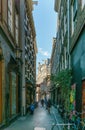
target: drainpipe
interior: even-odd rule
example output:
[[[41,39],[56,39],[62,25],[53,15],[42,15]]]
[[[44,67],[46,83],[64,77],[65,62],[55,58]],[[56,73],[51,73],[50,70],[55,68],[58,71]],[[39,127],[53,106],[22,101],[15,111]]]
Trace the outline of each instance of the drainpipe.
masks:
[[[70,69],[71,68],[70,61],[70,37],[69,32],[70,34],[70,28],[69,24],[70,20],[70,14],[69,16],[70,10],[69,12],[70,6],[70,0],[68,0],[67,3],[67,10],[68,22],[68,47],[67,45],[68,51],[68,58],[69,56],[68,63],[68,68]]]
[[[68,21],[67,19],[68,25],[68,40],[67,38],[68,42],[68,46],[67,44],[68,50],[68,69],[72,68],[71,67],[70,60],[70,34],[69,36],[70,32],[70,14],[69,16],[70,12],[70,9],[69,11],[70,7],[70,0],[67,0],[67,11]],[[69,107],[69,101],[67,99],[68,105]],[[70,129],[69,126],[68,129]],[[69,109],[68,107],[67,109]],[[69,92],[69,91],[68,90],[68,92]],[[69,96],[68,97],[69,99]]]

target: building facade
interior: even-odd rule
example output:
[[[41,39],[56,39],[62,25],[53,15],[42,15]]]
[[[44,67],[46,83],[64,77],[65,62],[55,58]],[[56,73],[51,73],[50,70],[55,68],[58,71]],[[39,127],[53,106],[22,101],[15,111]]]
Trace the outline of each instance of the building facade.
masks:
[[[55,11],[58,12],[58,27],[56,40],[56,44],[59,44],[59,66],[58,70],[60,71],[67,68],[72,69],[72,86],[69,86],[71,91],[69,94],[70,96],[69,102],[70,104],[71,110],[75,110],[79,112],[83,112],[85,109],[85,96],[84,92],[85,86],[85,65],[84,61],[85,51],[85,44],[84,46],[85,38],[85,1],[83,0],[67,0],[63,1],[55,0]],[[82,117],[85,117],[84,113],[83,115],[82,113]],[[72,91],[73,91],[75,92],[72,93]],[[57,57],[56,55],[55,57]],[[73,95],[75,96],[72,96]]]
[[[20,57],[18,57],[21,51],[20,39],[20,35],[19,28],[20,30],[19,21],[20,23],[19,18],[20,14],[19,7],[19,0],[10,0],[6,1],[4,0],[0,0],[0,126],[5,124],[12,120],[14,118],[19,114],[20,114],[20,100],[21,96],[20,91],[20,79],[21,81],[20,66],[21,62],[20,61]]]
[[[28,106],[35,97],[35,93],[36,75],[36,55],[37,51],[36,40],[36,36],[33,19],[32,14],[32,1],[30,0],[25,0],[27,1],[21,0],[10,0],[4,1],[6,0],[0,0],[0,127],[7,124],[21,114],[25,116]]]
[[[56,74],[58,70],[56,70],[60,68],[59,67],[57,68],[59,62],[58,61],[58,57],[56,56],[60,56],[58,54],[58,50],[60,50],[56,47],[58,47],[56,41],[58,40],[55,38],[53,38],[52,52],[51,55],[51,75],[55,75]],[[55,103],[56,105],[56,98],[57,100],[56,95],[57,95],[56,92],[58,90],[55,89],[55,85],[52,81],[51,84],[51,91],[50,89],[51,93],[51,99],[54,105]]]
[[[69,46],[70,42],[69,39],[69,35],[70,27],[69,29],[70,22],[69,24],[70,20],[69,22],[70,13],[69,10],[70,6],[70,2],[69,0],[61,1],[55,0],[55,7],[54,7],[56,12],[58,13],[58,24],[57,39],[59,40],[57,40],[60,45],[59,45],[60,47],[59,48],[60,52],[59,50],[60,56],[60,63],[59,68],[61,72],[62,69],[69,68],[70,68],[70,57]]]
[[[85,110],[85,95],[84,91],[85,87],[85,59],[84,61],[85,55],[85,1],[83,0],[79,1],[81,0],[74,0],[74,2],[72,1],[70,1],[70,28],[71,26],[70,31],[70,42],[71,40],[70,47],[71,59],[71,63],[73,71],[73,78],[72,82],[76,84],[76,110],[82,112]],[[85,115],[82,114],[83,119],[85,116]]]
[[[54,10],[55,8],[55,10],[58,14],[57,27],[57,31],[55,41],[53,45],[53,49],[51,57],[51,64],[52,64],[51,68],[51,72],[52,74],[57,76],[59,72],[63,71],[61,70],[66,70],[68,68],[69,70],[71,66],[70,65],[70,49],[69,47],[70,43],[70,39],[69,35],[70,37],[69,31],[70,33],[70,26],[69,28],[70,22],[69,18],[70,16],[70,11],[69,13],[70,9],[69,11],[70,5],[70,1],[68,0],[63,1],[61,0],[55,0]],[[66,93],[62,91],[62,86],[60,86],[57,84],[52,84],[53,88],[51,92],[53,101],[54,104],[57,105],[65,104],[63,100],[65,99],[61,98],[67,96],[66,99],[69,97],[69,93],[67,91]],[[70,85],[69,88],[70,90]]]
[[[50,73],[51,75],[50,71],[51,73],[51,68],[50,59],[46,59],[48,60],[45,60],[43,64],[40,64],[39,62],[38,68],[38,72],[36,82],[37,89],[36,98],[39,97],[38,101],[43,98],[44,100],[45,96],[48,98],[50,98]],[[39,89],[38,87],[39,85]]]
[[[32,0],[24,0],[26,1],[21,0],[20,5],[20,12],[21,28],[21,34],[20,32],[22,47],[22,57],[23,61],[22,70],[22,115],[25,115],[31,102],[33,101],[35,97],[34,98],[35,92],[36,76],[36,55],[37,51],[36,40],[36,36],[34,24],[32,12],[33,10],[33,5]]]

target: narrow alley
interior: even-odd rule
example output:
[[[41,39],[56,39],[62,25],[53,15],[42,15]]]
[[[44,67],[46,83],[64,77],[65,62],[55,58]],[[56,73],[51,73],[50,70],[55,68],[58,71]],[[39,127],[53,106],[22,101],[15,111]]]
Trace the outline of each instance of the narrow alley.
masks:
[[[85,130],[85,0],[0,0],[0,130]],[[44,103],[46,106],[42,107]]]
[[[57,111],[58,110],[53,107],[51,109],[50,115],[48,112],[45,107],[38,106],[38,108],[36,108],[33,115],[32,116],[29,112],[26,116],[18,118],[17,120],[8,127],[3,130],[33,130],[37,127],[41,128],[45,128],[47,130],[51,130],[53,122],[54,124],[55,122],[55,118],[54,116],[58,117],[57,118],[57,122],[55,123],[61,123],[62,121],[60,116]],[[58,127],[57,127],[55,128],[53,129],[55,130],[62,130]]]

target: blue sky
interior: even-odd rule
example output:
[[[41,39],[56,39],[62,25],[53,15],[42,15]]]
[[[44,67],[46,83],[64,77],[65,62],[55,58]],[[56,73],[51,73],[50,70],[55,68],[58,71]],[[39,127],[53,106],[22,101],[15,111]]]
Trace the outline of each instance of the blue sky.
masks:
[[[35,27],[36,33],[36,38],[38,51],[37,58],[37,68],[38,66],[38,62],[42,63],[43,61],[44,60],[48,58],[50,58],[52,49],[52,41],[53,37],[57,36],[56,35],[56,31],[57,25],[56,26],[57,20],[57,14],[54,10],[54,0],[36,0],[38,1],[38,5],[36,6],[34,5],[33,15]]]

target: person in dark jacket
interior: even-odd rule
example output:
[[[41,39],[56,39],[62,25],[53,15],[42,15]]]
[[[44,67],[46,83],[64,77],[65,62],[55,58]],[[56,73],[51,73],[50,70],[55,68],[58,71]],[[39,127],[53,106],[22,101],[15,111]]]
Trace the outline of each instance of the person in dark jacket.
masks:
[[[41,99],[41,104],[43,108],[44,105],[44,99]]]
[[[50,113],[50,109],[52,104],[51,105],[51,101],[52,100],[48,99],[47,104],[47,108],[49,113]]]

